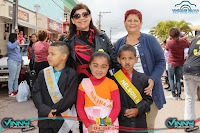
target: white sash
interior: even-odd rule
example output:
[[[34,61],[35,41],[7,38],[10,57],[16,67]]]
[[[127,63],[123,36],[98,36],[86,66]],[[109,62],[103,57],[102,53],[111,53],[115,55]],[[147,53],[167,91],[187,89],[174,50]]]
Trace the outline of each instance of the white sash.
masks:
[[[88,78],[84,78],[82,81],[82,86],[85,92],[92,102],[96,105],[100,107],[103,107],[112,108],[113,104],[112,101],[108,100],[110,99],[105,99],[100,97],[97,95],[94,87],[90,79]]]
[[[54,104],[60,101],[63,97],[56,82],[55,77],[53,70],[53,67],[51,66],[44,69],[44,75],[45,79],[49,94]],[[79,122],[76,120],[68,120],[66,119],[61,127],[58,132],[59,133],[66,133],[70,131],[70,129],[74,132],[76,132],[77,128],[79,128]],[[75,105],[73,105],[71,109],[72,110],[68,109],[64,112],[60,114],[64,117],[65,116],[70,116],[77,117],[76,108],[75,110]]]
[[[105,98],[100,97],[97,95],[94,87],[90,79],[88,78],[84,78],[82,81],[82,86],[85,92],[90,99],[96,106],[90,107],[85,107],[84,109],[89,119],[89,120],[93,120],[96,121],[96,118],[100,117],[103,118],[107,116],[108,117],[111,111],[113,106],[113,102],[108,99],[103,99]],[[107,130],[103,132],[106,133],[117,133],[120,131],[116,130]],[[117,117],[113,124],[115,126],[119,126],[118,118]],[[88,131],[84,124],[83,125],[83,133],[88,133]]]

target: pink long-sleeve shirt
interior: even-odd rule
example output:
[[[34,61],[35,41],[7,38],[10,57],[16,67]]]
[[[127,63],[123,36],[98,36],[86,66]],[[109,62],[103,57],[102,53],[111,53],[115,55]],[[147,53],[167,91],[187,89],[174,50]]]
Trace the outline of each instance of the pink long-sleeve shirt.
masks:
[[[49,44],[46,42],[39,41],[35,44],[34,48],[35,58],[35,62],[40,62],[47,61],[48,52]]]

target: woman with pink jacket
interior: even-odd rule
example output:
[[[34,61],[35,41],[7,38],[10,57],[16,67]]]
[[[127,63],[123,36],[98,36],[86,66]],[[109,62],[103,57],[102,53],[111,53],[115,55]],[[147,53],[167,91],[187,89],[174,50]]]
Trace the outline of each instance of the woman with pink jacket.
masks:
[[[48,53],[49,44],[46,42],[48,34],[46,30],[39,30],[37,34],[38,40],[39,41],[35,44],[34,48],[35,58],[34,70],[36,71],[36,75],[38,75],[39,72],[43,69],[49,66],[47,59]]]

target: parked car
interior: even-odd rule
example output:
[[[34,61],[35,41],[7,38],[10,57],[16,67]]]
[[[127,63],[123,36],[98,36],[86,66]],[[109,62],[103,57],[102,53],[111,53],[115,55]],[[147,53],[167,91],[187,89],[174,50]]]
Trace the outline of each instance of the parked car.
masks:
[[[8,82],[9,75],[9,71],[7,63],[8,56],[6,55],[1,58],[0,59],[0,86],[1,88],[2,84],[7,84]],[[24,67],[25,65],[27,69],[29,65],[29,61],[31,60],[29,60],[27,55],[23,56],[22,57],[22,58],[24,62]]]

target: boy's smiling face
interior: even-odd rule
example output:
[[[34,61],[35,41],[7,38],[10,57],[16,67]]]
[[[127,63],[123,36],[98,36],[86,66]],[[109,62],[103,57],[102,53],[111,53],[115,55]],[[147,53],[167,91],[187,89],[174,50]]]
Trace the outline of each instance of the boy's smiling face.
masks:
[[[47,59],[50,66],[53,66],[55,70],[59,70],[63,68],[64,67],[66,62],[67,54],[63,54],[60,50],[60,47],[58,46],[50,46],[48,50],[48,55]]]
[[[120,53],[120,57],[117,58],[118,61],[121,65],[123,69],[125,69],[130,75],[132,73],[134,64],[137,62],[138,58],[133,55],[135,54],[131,51],[130,51],[126,50],[128,51],[123,51]]]

